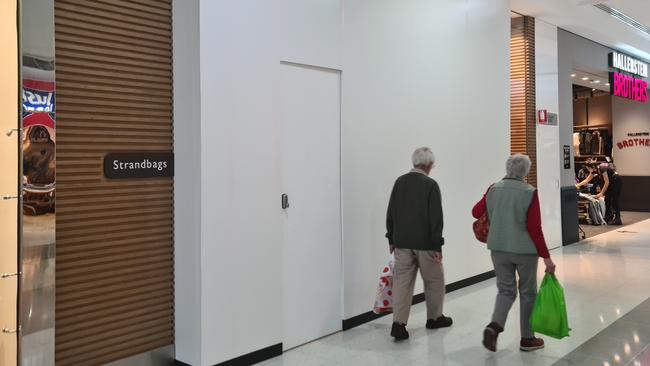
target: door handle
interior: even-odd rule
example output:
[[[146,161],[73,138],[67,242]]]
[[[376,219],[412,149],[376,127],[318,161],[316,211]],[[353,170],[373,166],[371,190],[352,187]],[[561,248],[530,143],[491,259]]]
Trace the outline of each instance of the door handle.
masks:
[[[2,196],[3,200],[18,199],[22,198],[22,195],[11,196],[7,195],[8,196]]]
[[[15,129],[10,129],[10,130],[6,132],[6,134],[9,138],[14,132],[21,132],[24,130],[21,128],[13,128]]]
[[[4,273],[0,274],[0,277],[4,279],[5,278],[21,276],[21,272],[17,272],[15,273]]]
[[[20,332],[20,326],[16,329],[12,329],[4,328],[3,326],[2,333],[7,334],[15,334],[19,332]]]
[[[290,206],[287,194],[282,194],[282,209],[288,209]]]

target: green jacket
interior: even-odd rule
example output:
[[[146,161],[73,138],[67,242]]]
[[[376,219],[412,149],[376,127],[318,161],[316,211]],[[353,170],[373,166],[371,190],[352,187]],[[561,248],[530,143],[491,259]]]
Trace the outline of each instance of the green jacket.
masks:
[[[487,194],[487,212],[490,225],[487,244],[489,250],[520,254],[538,254],[535,246],[527,230],[527,220],[528,210],[532,201],[535,188],[521,180],[505,178],[490,188]]]
[[[430,251],[431,250],[440,251],[444,241],[442,234],[443,230],[443,216],[440,190],[436,181],[418,171],[413,171],[398,178],[393,187],[388,207],[386,225],[389,244],[398,248]]]

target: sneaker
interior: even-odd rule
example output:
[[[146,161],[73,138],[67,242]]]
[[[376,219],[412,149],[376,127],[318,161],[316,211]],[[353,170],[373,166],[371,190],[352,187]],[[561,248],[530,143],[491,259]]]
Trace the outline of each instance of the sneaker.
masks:
[[[392,324],[391,336],[394,337],[396,341],[405,340],[409,338],[409,334],[407,330],[406,329],[406,325],[404,324],[396,323],[396,322]]]
[[[520,342],[520,350],[523,351],[529,352],[537,350],[544,348],[544,341],[543,339],[532,337],[534,338],[522,338]]]
[[[453,320],[449,317],[444,317],[446,316],[442,315],[440,317],[434,320],[435,319],[428,319],[426,324],[426,328],[429,329],[436,329],[449,327],[453,324]]]
[[[496,323],[492,322],[484,329],[483,336],[483,341],[482,343],[485,348],[492,352],[496,352],[497,348],[497,340],[499,333],[503,331],[503,328]]]

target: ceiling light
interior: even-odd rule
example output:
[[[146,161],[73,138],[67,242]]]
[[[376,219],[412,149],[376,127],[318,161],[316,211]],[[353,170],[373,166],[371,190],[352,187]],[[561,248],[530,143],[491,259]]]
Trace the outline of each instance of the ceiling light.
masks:
[[[575,74],[571,74],[571,77],[575,77],[577,75]]]
[[[585,81],[590,79],[587,77],[583,77],[582,80]]]
[[[592,91],[596,91],[595,87],[594,89],[593,87]]]
[[[592,82],[594,83],[600,83],[600,80],[596,80],[594,81]]]
[[[609,86],[610,86],[610,83],[607,83],[604,85]]]

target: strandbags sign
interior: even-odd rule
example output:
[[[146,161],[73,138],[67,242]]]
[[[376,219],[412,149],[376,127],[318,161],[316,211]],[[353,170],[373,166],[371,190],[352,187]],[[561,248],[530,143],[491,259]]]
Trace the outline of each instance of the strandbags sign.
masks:
[[[106,178],[113,179],[159,178],[173,177],[174,173],[174,155],[169,151],[164,153],[113,153],[107,154],[104,158],[104,174]]]
[[[644,103],[648,102],[648,83],[642,79],[648,77],[648,64],[623,54],[616,52],[609,53],[609,66],[618,70],[609,73],[610,89],[610,94],[615,96],[633,100]]]

